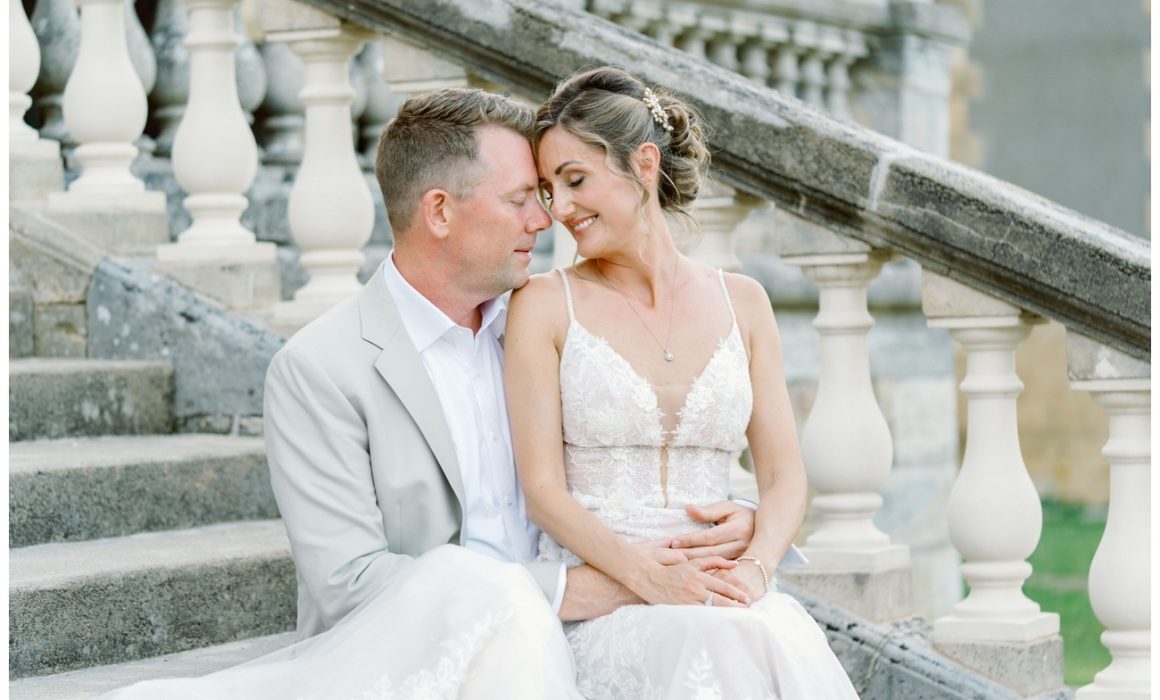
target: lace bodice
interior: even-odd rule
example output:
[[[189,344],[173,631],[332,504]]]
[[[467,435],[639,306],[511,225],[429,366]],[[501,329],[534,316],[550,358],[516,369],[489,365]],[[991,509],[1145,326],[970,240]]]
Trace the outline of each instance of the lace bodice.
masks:
[[[732,319],[730,331],[722,338],[700,374],[693,379],[672,432],[664,431],[664,417],[654,388],[606,340],[591,333],[576,318],[567,274],[561,271],[570,321],[560,361],[560,382],[567,485],[573,497],[616,532],[633,541],[674,536],[700,527],[683,511],[686,503],[706,504],[727,498],[731,459],[745,444],[745,435],[752,408],[752,392],[745,349],[722,273],[718,275]],[[544,533],[540,542],[540,558],[578,563],[577,559]]]

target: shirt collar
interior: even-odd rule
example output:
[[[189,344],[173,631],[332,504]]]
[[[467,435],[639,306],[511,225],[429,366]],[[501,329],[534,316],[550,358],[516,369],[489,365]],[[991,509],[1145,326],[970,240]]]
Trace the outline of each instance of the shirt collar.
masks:
[[[394,263],[392,250],[385,258],[382,264],[383,272],[388,291],[393,299],[403,325],[420,354],[450,331],[459,327],[445,313],[419,292],[401,275]],[[480,333],[489,332],[497,338],[502,337],[506,323],[506,303],[509,295],[505,294],[481,304],[482,323]]]

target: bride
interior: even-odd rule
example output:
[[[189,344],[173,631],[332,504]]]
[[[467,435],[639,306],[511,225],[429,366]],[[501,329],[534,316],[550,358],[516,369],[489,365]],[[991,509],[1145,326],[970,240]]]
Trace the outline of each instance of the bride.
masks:
[[[805,512],[806,486],[783,370],[777,326],[765,291],[749,277],[715,271],[679,253],[664,213],[685,214],[698,191],[709,156],[697,116],[679,100],[655,93],[623,70],[602,67],[566,79],[539,111],[533,141],[544,198],[552,213],[574,235],[581,263],[534,278],[512,296],[505,338],[505,379],[517,466],[532,520],[541,528],[540,558],[575,564],[582,560],[620,581],[650,605],[629,605],[603,617],[565,625],[577,664],[579,690],[586,698],[855,698],[856,694],[818,626],[793,598],[778,591],[771,573],[790,547]],[[749,441],[761,496],[752,543],[732,567],[707,572],[694,565],[664,566],[634,543],[671,537],[696,527],[684,506],[727,496],[730,459]]]

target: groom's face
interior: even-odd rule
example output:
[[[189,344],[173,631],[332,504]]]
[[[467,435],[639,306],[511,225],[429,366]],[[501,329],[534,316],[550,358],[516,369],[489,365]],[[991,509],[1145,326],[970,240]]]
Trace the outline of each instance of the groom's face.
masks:
[[[456,254],[460,276],[458,282],[465,290],[490,298],[524,285],[528,281],[532,250],[538,233],[550,226],[551,220],[536,196],[538,178],[529,143],[518,133],[498,127],[487,127],[479,131],[479,157],[476,166],[477,183],[469,196],[457,203],[462,215],[456,234]]]

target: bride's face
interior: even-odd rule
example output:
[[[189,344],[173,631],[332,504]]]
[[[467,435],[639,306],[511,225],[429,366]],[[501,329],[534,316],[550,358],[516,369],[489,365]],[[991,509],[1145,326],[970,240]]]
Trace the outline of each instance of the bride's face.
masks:
[[[552,127],[541,138],[538,151],[538,166],[541,187],[553,217],[564,225],[576,240],[578,253],[585,258],[604,257],[609,253],[622,248],[636,250],[631,242],[642,227],[641,207],[642,191],[638,184],[611,169],[603,150],[587,144],[562,128]]]

